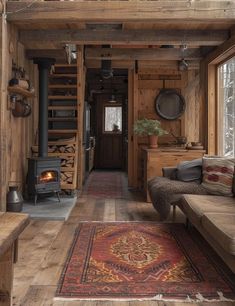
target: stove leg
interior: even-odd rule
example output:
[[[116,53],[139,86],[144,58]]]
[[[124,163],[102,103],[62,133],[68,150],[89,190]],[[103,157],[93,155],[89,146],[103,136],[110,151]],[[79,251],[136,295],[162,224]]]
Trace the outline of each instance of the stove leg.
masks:
[[[38,196],[39,195],[35,194],[34,200],[34,204],[35,206],[37,202],[37,198]]]
[[[59,202],[61,202],[59,192],[56,192],[57,197]]]

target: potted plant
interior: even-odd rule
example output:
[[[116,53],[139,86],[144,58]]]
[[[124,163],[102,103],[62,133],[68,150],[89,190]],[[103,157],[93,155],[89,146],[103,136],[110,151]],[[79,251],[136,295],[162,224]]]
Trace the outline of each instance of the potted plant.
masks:
[[[161,126],[161,125],[160,121],[152,119],[148,119],[144,118],[145,119],[140,119],[135,122],[134,125],[134,133],[140,136],[148,136],[149,142],[149,147],[152,148],[157,148],[158,144],[157,146],[158,136],[159,136],[167,134],[168,132],[164,130]]]

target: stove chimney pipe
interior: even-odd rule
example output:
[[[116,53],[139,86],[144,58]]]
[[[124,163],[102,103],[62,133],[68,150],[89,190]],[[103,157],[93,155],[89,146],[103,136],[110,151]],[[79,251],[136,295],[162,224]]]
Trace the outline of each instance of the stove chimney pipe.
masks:
[[[48,79],[49,71],[51,67],[55,62],[55,59],[49,58],[34,58],[34,63],[38,65],[39,73],[39,122],[38,129],[39,139],[38,143],[39,145],[39,157],[47,157],[48,155]]]

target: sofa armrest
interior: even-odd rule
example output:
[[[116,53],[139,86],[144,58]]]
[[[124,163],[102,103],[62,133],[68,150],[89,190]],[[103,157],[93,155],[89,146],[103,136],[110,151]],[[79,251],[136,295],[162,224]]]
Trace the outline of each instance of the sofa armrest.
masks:
[[[175,176],[174,174],[176,173],[177,167],[163,167],[162,170],[163,177],[172,178],[176,177]]]

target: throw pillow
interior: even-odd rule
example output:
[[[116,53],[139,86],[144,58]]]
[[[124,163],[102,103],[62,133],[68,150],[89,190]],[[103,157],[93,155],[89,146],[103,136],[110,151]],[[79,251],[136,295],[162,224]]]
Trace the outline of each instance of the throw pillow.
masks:
[[[209,193],[217,195],[233,196],[233,178],[234,174],[235,158],[230,158],[215,156],[211,157],[203,157],[203,165],[202,163],[203,170],[203,180],[202,185]]]
[[[196,159],[189,161],[184,161],[180,162],[177,166],[177,170],[176,177],[177,175],[177,180],[188,182],[193,181],[195,181],[199,183],[201,182],[202,172],[202,158],[198,159]]]

